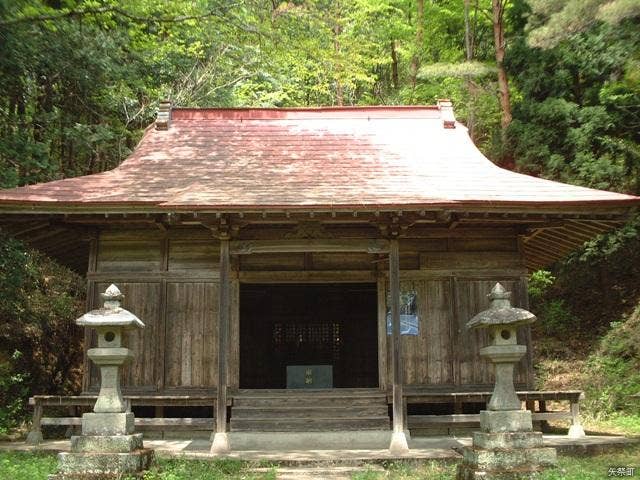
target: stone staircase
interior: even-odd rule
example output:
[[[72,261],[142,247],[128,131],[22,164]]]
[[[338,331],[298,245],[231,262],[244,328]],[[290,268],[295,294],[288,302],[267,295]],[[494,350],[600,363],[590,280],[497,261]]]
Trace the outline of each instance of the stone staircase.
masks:
[[[390,425],[386,395],[378,390],[366,389],[334,389],[330,390],[241,390],[234,396],[230,420],[230,432],[314,432],[388,430]]]

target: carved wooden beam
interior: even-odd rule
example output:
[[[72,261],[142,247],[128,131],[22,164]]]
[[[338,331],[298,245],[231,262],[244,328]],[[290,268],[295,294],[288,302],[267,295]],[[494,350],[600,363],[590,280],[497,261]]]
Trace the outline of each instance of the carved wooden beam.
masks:
[[[230,254],[243,255],[257,253],[316,252],[351,252],[384,253],[389,251],[389,241],[381,239],[326,239],[322,240],[314,239],[285,239],[281,240],[266,240],[230,241]]]

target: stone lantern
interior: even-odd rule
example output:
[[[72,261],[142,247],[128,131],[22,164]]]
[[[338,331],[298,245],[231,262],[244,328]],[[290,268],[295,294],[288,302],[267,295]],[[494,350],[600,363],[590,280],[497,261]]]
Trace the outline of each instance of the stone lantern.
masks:
[[[491,344],[481,349],[479,354],[495,364],[495,383],[494,390],[486,410],[481,411],[480,416],[481,431],[473,433],[473,447],[466,447],[463,452],[463,462],[458,468],[457,480],[486,479],[531,478],[543,468],[554,465],[556,460],[556,449],[542,447],[543,438],[541,432],[533,432],[531,411],[521,409],[521,403],[515,391],[513,378],[514,368],[526,352],[526,346],[517,344],[517,327],[535,322],[536,318],[531,312],[511,306],[510,295],[498,282],[489,294],[490,308],[473,317],[467,324],[468,329],[484,328],[489,330]]]
[[[104,306],[85,314],[76,321],[78,325],[95,328],[98,335],[98,346],[88,350],[88,357],[100,368],[101,384],[99,393],[93,412],[84,414],[82,418],[82,435],[71,437],[71,453],[59,453],[59,473],[52,477],[63,479],[98,474],[102,478],[119,478],[123,475],[138,473],[147,468],[151,462],[153,451],[143,448],[142,434],[134,434],[134,414],[127,411],[127,406],[122,396],[120,384],[120,367],[133,358],[133,354],[131,350],[123,346],[123,335],[126,330],[144,328],[144,324],[134,315],[120,306],[123,296],[115,285],[111,285],[101,296],[104,301]]]
[[[516,395],[513,378],[514,367],[526,353],[526,346],[517,344],[517,327],[533,323],[536,319],[535,315],[526,310],[512,307],[510,300],[511,293],[506,291],[501,284],[497,283],[489,294],[490,308],[478,314],[469,321],[466,326],[469,329],[488,329],[491,344],[480,350],[480,355],[489,359],[495,366],[495,384],[493,393],[487,407],[489,411],[497,411],[520,410],[521,403]]]

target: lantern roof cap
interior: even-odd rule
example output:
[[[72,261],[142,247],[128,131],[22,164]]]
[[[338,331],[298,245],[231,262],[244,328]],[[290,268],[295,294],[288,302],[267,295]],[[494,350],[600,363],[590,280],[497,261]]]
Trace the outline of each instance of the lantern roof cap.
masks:
[[[500,283],[496,283],[491,292],[488,296],[490,300],[490,308],[481,312],[472,318],[466,325],[467,329],[478,328],[485,328],[495,326],[504,326],[515,327],[532,323],[536,320],[536,316],[532,313],[522,308],[512,307],[510,299],[511,293],[507,291]]]
[[[95,309],[83,315],[75,321],[79,326],[99,327],[121,327],[125,329],[144,328],[144,323],[136,316],[119,305],[124,298],[124,296],[116,286],[112,283],[101,296],[104,301],[103,308]]]

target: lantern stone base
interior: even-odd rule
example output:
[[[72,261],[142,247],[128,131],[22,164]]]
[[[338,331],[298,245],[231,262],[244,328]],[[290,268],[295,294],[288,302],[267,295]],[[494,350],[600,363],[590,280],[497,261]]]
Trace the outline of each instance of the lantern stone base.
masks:
[[[510,480],[535,478],[537,474],[546,468],[554,466],[556,462],[556,449],[543,447],[543,440],[541,432],[532,432],[531,411],[515,410],[513,411],[481,411],[481,432],[473,432],[473,446],[463,449],[463,461],[458,467],[456,480]]]
[[[67,453],[60,453],[58,457],[58,474],[49,476],[49,480],[70,480],[91,478],[96,479],[120,479],[128,475],[142,475],[143,471],[149,468],[153,459],[153,450],[147,449],[139,449],[132,452],[122,453],[71,452]]]
[[[97,436],[71,436],[71,450],[78,453],[87,452],[116,453],[126,453],[143,448],[143,438],[142,434],[135,434],[131,435]]]
[[[85,413],[82,417],[82,431],[83,435],[108,436],[129,435],[134,432],[134,415],[131,411],[127,413]]]
[[[499,433],[473,432],[473,445],[481,449],[518,449],[537,448],[542,447],[543,443],[542,432],[503,432]]]
[[[458,467],[456,480],[503,480],[535,478],[537,474],[546,468],[554,466],[556,462],[556,452],[554,448],[539,447],[533,448],[498,449],[484,449],[474,446],[463,451],[463,461]]]
[[[498,411],[484,410],[480,412],[480,427],[483,432],[531,432],[533,428],[531,411],[525,410],[520,410]]]
[[[143,434],[134,434],[134,413],[122,413],[84,413],[82,421],[82,435],[71,437],[71,452],[58,454],[58,473],[49,477],[50,480],[103,479],[119,479],[125,476],[142,476],[142,472],[150,467],[153,457],[153,450],[143,448]]]

